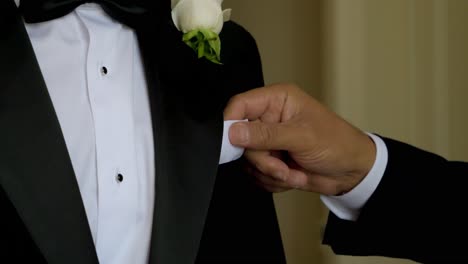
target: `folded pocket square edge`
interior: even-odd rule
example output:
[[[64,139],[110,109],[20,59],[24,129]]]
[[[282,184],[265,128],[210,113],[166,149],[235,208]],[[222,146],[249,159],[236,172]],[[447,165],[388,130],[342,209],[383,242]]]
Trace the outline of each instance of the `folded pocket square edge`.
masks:
[[[245,121],[247,120],[227,120],[229,121],[224,121],[223,135],[222,142],[222,146],[220,155],[219,164],[220,165],[234,161],[240,158],[244,153],[244,148],[242,148],[232,145],[229,139],[229,130],[233,123]]]

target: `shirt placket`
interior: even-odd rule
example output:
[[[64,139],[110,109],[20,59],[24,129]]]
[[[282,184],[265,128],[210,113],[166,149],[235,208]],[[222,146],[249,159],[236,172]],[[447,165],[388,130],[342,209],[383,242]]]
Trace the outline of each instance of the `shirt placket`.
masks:
[[[134,147],[133,110],[133,92],[131,78],[132,71],[120,71],[115,55],[122,60],[125,55],[119,54],[113,54],[113,47],[119,39],[119,27],[111,28],[89,21],[84,24],[94,23],[88,27],[90,40],[87,64],[87,74],[88,90],[95,128],[97,175],[98,191],[97,195],[98,207],[98,222],[96,242],[96,247],[99,258],[103,263],[115,263],[112,259],[119,259],[119,247],[125,247],[124,239],[132,240],[132,229],[136,224],[137,194],[137,174]]]

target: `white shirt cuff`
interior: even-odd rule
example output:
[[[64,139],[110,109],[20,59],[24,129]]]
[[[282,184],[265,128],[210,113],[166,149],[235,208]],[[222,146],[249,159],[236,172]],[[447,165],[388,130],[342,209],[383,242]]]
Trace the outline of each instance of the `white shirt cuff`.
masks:
[[[328,208],[332,212],[338,217],[344,220],[355,221],[359,218],[360,211],[375,191],[381,180],[387,167],[388,159],[388,150],[383,140],[379,137],[373,134],[367,133],[375,143],[376,147],[376,159],[373,166],[368,174],[359,185],[349,192],[340,196],[320,196],[321,200]]]

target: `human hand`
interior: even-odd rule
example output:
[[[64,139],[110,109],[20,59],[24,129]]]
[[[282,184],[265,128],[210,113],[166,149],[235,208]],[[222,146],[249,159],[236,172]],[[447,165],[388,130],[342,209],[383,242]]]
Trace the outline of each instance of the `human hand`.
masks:
[[[334,113],[296,86],[289,84],[279,84],[256,89],[234,96],[229,102],[224,113],[225,120],[242,120],[247,119],[252,122],[240,122],[233,125],[229,132],[229,138],[232,144],[246,149],[245,156],[251,165],[250,171],[256,178],[259,184],[271,192],[280,192],[294,188],[306,191],[310,191],[326,195],[337,195],[348,192],[358,185],[371,169],[375,160],[376,152],[375,146],[371,138],[365,133]]]

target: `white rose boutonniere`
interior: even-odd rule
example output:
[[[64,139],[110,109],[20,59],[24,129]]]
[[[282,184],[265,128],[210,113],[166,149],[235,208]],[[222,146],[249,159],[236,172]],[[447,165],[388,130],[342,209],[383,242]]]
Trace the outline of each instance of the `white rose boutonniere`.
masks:
[[[230,20],[231,13],[231,9],[222,10],[222,4],[223,0],[172,0],[172,18],[177,29],[183,33],[183,41],[196,52],[199,58],[204,57],[210,61],[221,65],[221,42],[219,36],[225,22]]]

